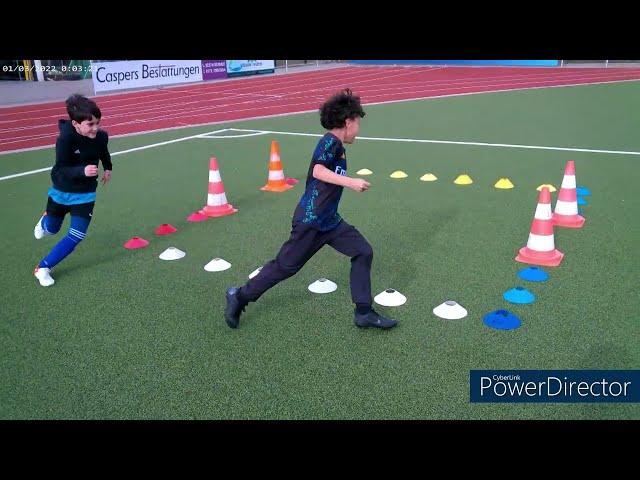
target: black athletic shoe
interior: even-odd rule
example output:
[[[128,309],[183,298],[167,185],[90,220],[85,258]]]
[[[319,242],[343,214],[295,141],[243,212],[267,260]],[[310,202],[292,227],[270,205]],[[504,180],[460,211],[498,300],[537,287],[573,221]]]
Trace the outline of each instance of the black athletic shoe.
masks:
[[[240,315],[245,309],[247,303],[241,303],[237,295],[239,288],[234,287],[227,289],[226,296],[226,307],[224,316],[227,324],[230,328],[238,328],[239,325]]]
[[[372,327],[385,329],[389,329],[397,325],[398,322],[396,320],[390,319],[379,314],[373,309],[365,314],[360,314],[356,311],[354,316],[354,320],[355,324],[359,327]]]

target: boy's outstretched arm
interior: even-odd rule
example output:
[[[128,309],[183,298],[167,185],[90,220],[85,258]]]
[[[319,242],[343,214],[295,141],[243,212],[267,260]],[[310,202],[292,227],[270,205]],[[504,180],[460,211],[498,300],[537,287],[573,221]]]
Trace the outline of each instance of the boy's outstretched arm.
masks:
[[[106,131],[104,132],[106,139],[100,157],[103,167],[104,171],[101,182],[104,186],[111,178],[112,165],[110,153],[108,149],[108,135]]]
[[[363,179],[349,177],[337,174],[328,169],[324,166],[320,164],[315,164],[313,171],[313,177],[321,181],[350,188],[357,192],[361,192],[366,190],[370,187],[370,183]]]

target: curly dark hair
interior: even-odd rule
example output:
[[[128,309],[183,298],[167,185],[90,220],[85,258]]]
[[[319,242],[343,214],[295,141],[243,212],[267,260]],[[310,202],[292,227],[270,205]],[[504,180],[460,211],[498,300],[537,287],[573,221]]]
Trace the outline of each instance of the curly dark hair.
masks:
[[[357,117],[364,117],[365,113],[360,102],[360,97],[353,94],[351,90],[347,88],[334,95],[323,104],[320,109],[321,124],[325,129],[330,130],[336,128],[341,128],[345,126],[346,119],[354,119]]]
[[[66,106],[67,112],[71,120],[75,120],[76,122],[81,123],[85,120],[91,120],[92,116],[97,119],[101,119],[101,111],[94,101],[79,94],[73,94],[66,99]]]

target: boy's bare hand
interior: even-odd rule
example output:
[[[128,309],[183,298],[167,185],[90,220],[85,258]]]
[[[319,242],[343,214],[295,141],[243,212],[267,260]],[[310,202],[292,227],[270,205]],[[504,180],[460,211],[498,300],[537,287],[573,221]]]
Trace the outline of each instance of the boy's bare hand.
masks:
[[[89,177],[93,177],[98,175],[98,167],[95,165],[87,165],[84,170],[85,176]]]
[[[102,185],[106,185],[106,183],[108,183],[111,178],[111,171],[109,170],[105,170],[103,173],[102,180],[101,178]]]
[[[363,179],[356,178],[358,179],[352,179],[351,183],[350,188],[357,192],[362,192],[366,190],[370,187],[370,183]]]

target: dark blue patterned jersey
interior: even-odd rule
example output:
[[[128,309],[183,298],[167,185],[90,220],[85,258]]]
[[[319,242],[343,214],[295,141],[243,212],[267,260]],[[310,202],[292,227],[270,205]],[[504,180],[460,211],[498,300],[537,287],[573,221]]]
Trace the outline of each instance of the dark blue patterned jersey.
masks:
[[[334,173],[345,176],[347,175],[346,153],[341,140],[328,131],[319,141],[313,153],[307,176],[305,190],[294,212],[293,219],[294,224],[300,222],[321,231],[331,230],[339,224],[341,218],[337,211],[343,188],[342,186],[324,182],[313,177],[313,169],[316,164],[321,164]]]

